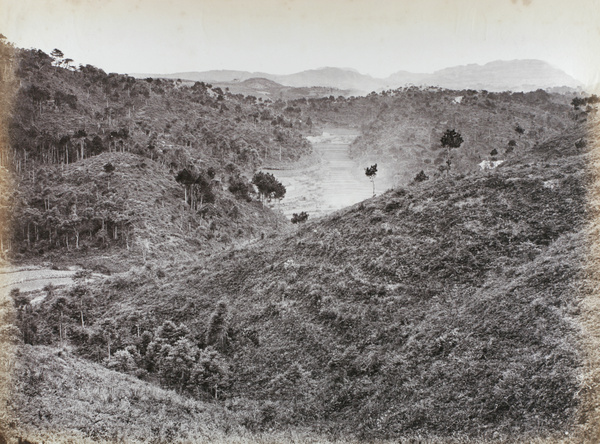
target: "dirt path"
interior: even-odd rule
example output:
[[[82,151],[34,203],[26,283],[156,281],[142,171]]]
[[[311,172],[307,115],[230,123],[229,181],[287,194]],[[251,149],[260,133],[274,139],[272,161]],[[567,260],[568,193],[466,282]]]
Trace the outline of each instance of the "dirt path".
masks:
[[[286,196],[275,208],[279,208],[287,217],[291,217],[293,213],[304,211],[312,218],[327,214],[344,207],[354,204],[372,196],[371,184],[360,166],[355,163],[349,156],[349,146],[358,134],[345,129],[329,129],[320,136],[308,137],[313,145],[313,149],[321,161],[315,166],[297,169],[275,170],[265,170],[272,173],[286,188]]]

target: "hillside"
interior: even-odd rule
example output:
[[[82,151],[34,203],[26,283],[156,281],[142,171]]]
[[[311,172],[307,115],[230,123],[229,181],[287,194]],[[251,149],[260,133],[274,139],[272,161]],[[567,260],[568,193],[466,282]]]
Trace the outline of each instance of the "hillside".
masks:
[[[352,149],[353,155],[364,163],[378,163],[386,176],[397,184],[408,184],[421,169],[429,176],[440,175],[440,167],[446,167],[447,153],[439,140],[447,129],[454,129],[461,134],[464,141],[460,148],[451,150],[451,168],[461,174],[478,169],[481,162],[488,160],[501,161],[526,156],[533,146],[567,132],[577,124],[578,119],[585,119],[585,113],[576,112],[570,104],[572,97],[540,91],[525,93],[493,93],[470,90],[455,91],[432,88],[424,89],[410,88],[388,92],[388,97],[384,99],[377,117],[354,143]]]
[[[249,180],[264,163],[286,165],[310,155],[311,147],[289,119],[261,99],[231,94],[209,84],[153,79],[137,80],[129,76],[105,72],[91,65],[72,67],[73,62],[62,54],[47,55],[41,51],[16,49],[3,40],[1,49],[8,54],[4,72],[12,80],[2,85],[9,89],[3,97],[10,112],[5,122],[8,138],[0,162],[4,170],[0,185],[2,207],[13,224],[12,235],[0,235],[2,256],[21,260],[48,254],[60,257],[66,252],[72,255],[105,254],[114,247],[128,255],[146,256],[160,240],[162,252],[171,254],[209,249],[217,243],[227,244],[236,238],[250,239],[276,229],[282,221],[258,202]]]
[[[586,200],[591,178],[585,166],[597,157],[598,141],[582,127],[575,133],[539,146],[521,159],[513,160],[490,172],[440,178],[394,190],[303,226],[295,232],[209,257],[171,264],[158,261],[96,283],[82,283],[65,293],[48,289],[41,304],[22,309],[19,322],[30,344],[68,343],[75,354],[197,398],[222,402],[243,418],[248,431],[308,429],[328,437],[345,436],[367,439],[458,437],[475,441],[505,439],[514,443],[544,438],[553,443],[566,436],[592,436],[588,424],[593,392],[582,390],[581,370],[589,359],[580,335],[592,277],[586,273],[590,222]],[[583,136],[588,142],[587,148],[574,145]]]
[[[250,78],[244,81],[228,82],[214,82],[214,85],[233,94],[241,94],[245,96],[254,96],[264,100],[269,99],[274,101],[279,100],[291,100],[313,98],[319,98],[332,96],[349,96],[351,91],[329,87],[307,86],[299,87],[285,86],[271,80],[263,78]]]
[[[17,208],[11,215],[12,224],[21,230],[14,235],[22,244],[20,251],[13,252],[13,259],[24,260],[34,251],[36,260],[52,261],[56,264],[75,261],[87,266],[100,265],[102,270],[117,271],[123,265],[109,257],[115,252],[126,263],[142,263],[150,259],[181,259],[226,248],[234,242],[266,235],[285,222],[283,217],[275,214],[259,201],[241,198],[227,191],[227,185],[236,173],[223,171],[215,176],[211,188],[200,193],[194,207],[186,199],[186,187],[175,180],[176,172],[161,164],[131,153],[104,153],[67,165],[51,166],[39,171],[31,178],[24,178],[19,185]],[[94,261],[95,256],[103,257],[109,255],[102,260]]]

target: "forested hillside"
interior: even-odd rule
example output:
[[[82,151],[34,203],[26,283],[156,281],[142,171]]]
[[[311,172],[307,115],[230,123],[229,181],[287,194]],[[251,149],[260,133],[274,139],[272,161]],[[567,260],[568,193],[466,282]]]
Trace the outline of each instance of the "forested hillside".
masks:
[[[3,73],[13,81],[9,92],[15,97],[7,125],[8,140],[2,155],[2,166],[13,175],[4,174],[3,206],[14,226],[11,237],[7,232],[2,237],[2,251],[13,257],[67,250],[75,252],[88,248],[101,249],[113,246],[129,250],[135,246],[136,254],[141,257],[154,241],[170,239],[174,249],[195,250],[211,243],[204,242],[213,239],[227,243],[233,238],[263,233],[280,222],[253,197],[252,174],[264,164],[286,164],[311,153],[310,145],[293,127],[291,120],[261,99],[232,95],[208,84],[156,79],[137,80],[130,76],[105,72],[90,65],[73,67],[73,62],[56,49],[51,56],[37,50],[16,50],[3,41],[2,49],[7,55]]]

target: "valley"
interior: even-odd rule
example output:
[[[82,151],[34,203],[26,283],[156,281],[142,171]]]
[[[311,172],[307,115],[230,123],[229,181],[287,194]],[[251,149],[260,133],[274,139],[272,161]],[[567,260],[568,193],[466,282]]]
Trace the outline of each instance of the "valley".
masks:
[[[293,98],[257,97],[206,83],[164,78],[138,79],[87,65],[72,69],[59,55],[15,48],[4,41],[0,48],[6,64],[0,89],[1,106],[13,111],[0,122],[6,130],[0,157],[0,315],[0,443],[149,442],[313,443],[412,442],[455,444],[531,442],[572,444],[598,441],[598,374],[600,327],[597,310],[600,140],[597,96],[575,92],[454,90],[433,86],[411,86],[372,92],[365,96],[334,97],[326,87],[293,91]],[[364,169],[377,164],[374,186]],[[292,215],[304,212],[309,220],[291,223]],[[260,79],[243,86],[276,87]],[[495,169],[480,170],[483,161],[498,162]]]

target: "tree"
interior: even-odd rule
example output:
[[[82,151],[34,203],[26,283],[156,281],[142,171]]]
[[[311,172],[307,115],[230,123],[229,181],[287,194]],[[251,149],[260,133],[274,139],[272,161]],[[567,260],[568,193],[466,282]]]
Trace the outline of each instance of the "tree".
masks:
[[[107,360],[110,361],[111,359],[111,352],[113,343],[118,339],[118,332],[116,323],[114,319],[110,318],[102,321],[98,327],[101,334],[106,344],[107,348]]]
[[[197,203],[200,202],[200,210],[202,207],[203,203],[210,203],[214,202],[216,197],[212,189],[211,180],[215,173],[214,169],[210,168],[207,171],[197,174],[185,168],[180,171],[176,177],[176,181],[184,185],[185,193],[185,199],[186,203],[189,203],[191,211],[192,210],[198,209]]]
[[[107,358],[107,367],[116,371],[124,373],[133,373],[137,368],[134,358],[128,350],[122,350],[116,351],[109,360]]]
[[[580,108],[580,106],[584,105],[586,102],[586,100],[582,98],[576,97],[572,99],[571,104],[574,108],[574,110],[579,110]]]
[[[250,193],[254,191],[251,185],[248,183],[246,179],[238,175],[230,177],[228,190],[237,197],[245,200],[249,202],[252,200],[250,194]]]
[[[10,292],[10,296],[11,296],[17,309],[17,325],[20,331],[24,343],[32,345],[34,344],[37,331],[36,321],[34,312],[29,300],[25,295],[21,294],[19,288],[13,288]]]
[[[450,153],[450,149],[455,149],[459,148],[464,141],[460,133],[454,130],[447,129],[443,135],[440,140],[442,145],[447,151],[446,167],[446,171],[449,172],[451,166]]]
[[[313,122],[310,116],[309,116],[306,121],[306,124],[310,129],[312,132]]]
[[[217,305],[216,310],[212,313],[206,333],[206,339],[205,341],[207,345],[213,345],[218,348],[221,348],[225,346],[227,339],[227,321],[228,307],[226,301],[219,301]]]
[[[264,201],[265,198],[269,200],[273,198],[277,199],[281,199],[285,196],[286,190],[285,186],[280,182],[270,173],[265,173],[261,171],[254,175],[251,183],[257,187],[259,194]]]
[[[60,66],[63,62],[64,53],[58,49],[56,48],[49,54],[53,57],[55,66]]]
[[[114,165],[110,162],[107,162],[103,167],[105,173],[107,177],[107,187],[110,191],[110,179],[112,176],[115,170],[115,169]]]
[[[200,351],[197,361],[192,370],[190,380],[190,385],[193,385],[198,395],[203,392],[211,395],[214,399],[219,399],[219,392],[224,390],[230,385],[231,373],[227,363],[216,349],[210,346],[205,349]]]
[[[199,350],[188,338],[181,338],[173,346],[168,347],[169,351],[167,355],[162,358],[159,363],[160,374],[164,382],[169,386],[175,387],[181,394],[186,387],[190,379],[191,375]]]
[[[175,179],[179,183],[184,185],[185,194],[184,199],[187,204],[188,201],[188,194],[191,194],[191,186],[196,182],[196,178],[191,171],[186,168],[182,169],[184,170],[180,170]]]
[[[365,175],[371,180],[373,187],[373,196],[375,196],[375,179],[377,172],[377,164],[374,164],[369,167],[365,168]]]
[[[515,128],[515,133],[516,131],[519,136],[519,137],[524,134],[525,130],[519,125],[518,124]]]
[[[197,209],[198,196],[200,203],[200,209],[202,209],[203,203],[213,203],[216,197],[212,189],[211,181],[214,176],[214,170],[209,169],[205,172],[201,172],[194,183],[193,190],[194,192],[192,196],[193,200],[192,205],[194,209]]]
[[[64,53],[60,50],[56,48],[51,52],[51,56],[55,58],[62,58],[64,57]]]
[[[301,213],[293,213],[293,215],[291,219],[291,221],[293,224],[300,223],[305,223],[309,216],[307,212],[302,211]]]

